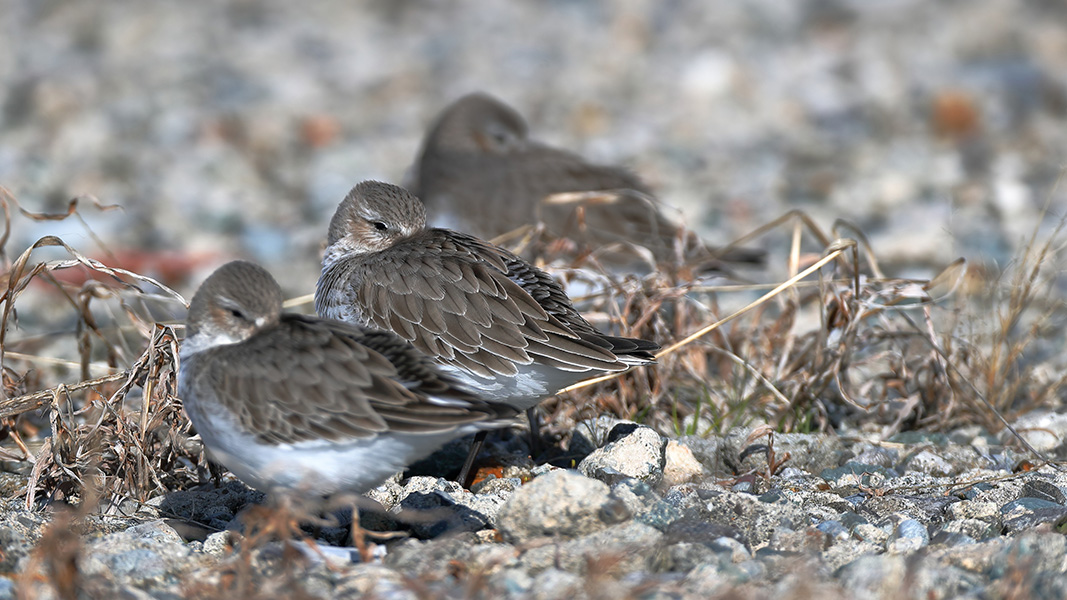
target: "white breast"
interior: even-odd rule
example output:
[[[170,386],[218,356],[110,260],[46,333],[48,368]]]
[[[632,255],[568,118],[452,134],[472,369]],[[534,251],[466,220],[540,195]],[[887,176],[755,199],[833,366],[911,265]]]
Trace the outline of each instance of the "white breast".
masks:
[[[487,378],[458,367],[441,363],[441,369],[457,379],[483,399],[508,405],[521,411],[535,406],[545,399],[556,394],[562,389],[577,382],[599,374],[599,372],[569,372],[538,364],[518,366],[518,373],[514,376],[500,376]]]
[[[449,441],[491,425],[474,424],[448,432],[428,434],[406,434],[390,432],[344,442],[320,440],[278,445],[263,442],[243,428],[232,413],[218,404],[210,392],[202,389],[196,394],[189,393],[189,385],[182,385],[185,409],[213,458],[250,486],[266,491],[276,488],[294,489],[319,494],[329,494],[340,492],[362,493],[378,485],[390,476],[431,453]]]

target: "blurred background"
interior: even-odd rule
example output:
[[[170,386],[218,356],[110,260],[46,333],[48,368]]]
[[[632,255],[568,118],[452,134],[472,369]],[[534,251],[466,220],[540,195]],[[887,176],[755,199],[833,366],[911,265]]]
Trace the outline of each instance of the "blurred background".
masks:
[[[991,268],[1008,263],[1035,226],[1050,230],[1067,204],[1059,181],[1067,150],[1067,3],[1049,0],[834,0],[778,1],[630,0],[611,3],[564,1],[518,3],[466,0],[341,2],[237,1],[204,3],[0,0],[0,181],[28,211],[62,212],[76,196],[83,221],[33,221],[15,214],[7,254],[11,259],[41,236],[54,233],[86,254],[161,278],[188,297],[210,270],[230,258],[245,257],[268,265],[290,295],[311,293],[318,273],[318,257],[330,215],[352,184],[370,177],[398,183],[415,158],[423,133],[437,112],[458,96],[478,89],[496,95],[527,116],[533,136],[598,161],[625,165],[644,177],[689,225],[715,241],[727,241],[797,207],[827,228],[839,216],[861,225],[891,275],[931,276],[959,255]],[[89,199],[121,210],[99,210]],[[86,227],[106,243],[110,258]]]

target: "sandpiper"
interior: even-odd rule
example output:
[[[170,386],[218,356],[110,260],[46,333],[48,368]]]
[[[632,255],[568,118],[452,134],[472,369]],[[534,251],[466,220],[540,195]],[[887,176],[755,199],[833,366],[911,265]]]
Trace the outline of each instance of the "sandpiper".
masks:
[[[237,261],[222,266],[203,283],[190,304],[186,335],[180,352],[179,393],[189,416],[211,455],[247,484],[265,491],[283,488],[324,495],[342,492],[363,493],[455,437],[488,428],[505,426],[516,410],[476,397],[410,345],[392,333],[327,319],[282,313],[282,291],[268,272],[252,263]]]
[[[482,399],[526,410],[570,385],[596,376],[654,362],[655,342],[601,334],[578,313],[561,287],[551,276],[511,252],[464,233],[427,227],[425,210],[420,200],[399,186],[367,180],[355,186],[339,206],[330,223],[322,270],[315,295],[316,312],[325,317],[390,329],[441,364],[448,373],[475,390]]]
[[[650,250],[657,265],[676,265],[681,259],[697,271],[722,270],[724,263],[762,263],[764,251],[747,248],[716,249],[708,245],[692,232],[667,219],[649,187],[638,176],[622,168],[590,163],[576,154],[529,139],[527,124],[517,111],[497,99],[481,92],[461,97],[442,112],[425,137],[419,159],[412,170],[411,191],[426,203],[435,223],[487,239],[495,238],[529,224],[542,222],[551,236],[569,238],[589,249],[636,244]],[[618,253],[610,261],[634,270],[641,260],[624,260]]]

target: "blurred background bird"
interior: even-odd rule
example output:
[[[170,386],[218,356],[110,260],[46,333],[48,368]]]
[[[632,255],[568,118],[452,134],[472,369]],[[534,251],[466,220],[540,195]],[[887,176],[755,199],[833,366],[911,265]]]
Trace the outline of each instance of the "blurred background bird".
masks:
[[[592,163],[576,154],[530,139],[526,122],[516,110],[492,96],[479,92],[464,96],[444,109],[429,129],[416,163],[412,168],[408,187],[425,202],[433,223],[519,248],[527,258],[533,258],[545,244],[553,243],[553,250],[595,254],[598,262],[616,271],[646,273],[654,269],[685,265],[695,274],[722,270],[730,263],[760,264],[764,258],[763,250],[744,248],[715,248],[665,215],[665,208],[636,174],[619,167]]]

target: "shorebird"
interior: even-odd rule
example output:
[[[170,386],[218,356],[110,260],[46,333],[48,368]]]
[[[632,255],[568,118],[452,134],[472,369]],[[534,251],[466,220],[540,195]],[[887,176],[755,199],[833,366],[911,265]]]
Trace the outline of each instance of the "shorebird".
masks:
[[[511,252],[467,234],[427,226],[425,210],[420,200],[399,186],[367,180],[355,186],[339,206],[330,223],[322,269],[315,295],[315,307],[320,316],[389,329],[437,361],[449,375],[461,381],[485,400],[510,406],[517,410],[530,409],[567,386],[592,377],[652,363],[658,346],[650,341],[601,334],[578,313],[559,284],[551,276]],[[462,473],[461,481],[469,468],[473,453]]]
[[[579,155],[530,139],[525,119],[514,109],[495,98],[480,92],[462,97],[443,110],[426,135],[408,187],[425,203],[435,223],[491,240],[530,224],[541,222],[552,237],[572,239],[586,249],[639,246],[650,251],[656,265],[690,264],[696,272],[722,269],[725,263],[762,263],[764,251],[747,248],[718,249],[708,245],[695,234],[667,218],[648,186],[636,175],[622,168],[588,162]],[[606,260],[625,269],[649,270],[638,252],[621,252]]]
[[[282,295],[279,286],[267,271],[251,263],[236,260],[221,267],[202,284],[191,302],[185,338],[180,352],[179,393],[187,413],[211,455],[244,482],[263,491],[286,489],[321,495],[365,492],[452,439],[489,428],[506,426],[515,409],[476,397],[426,357],[393,333],[316,317],[282,313]]]

